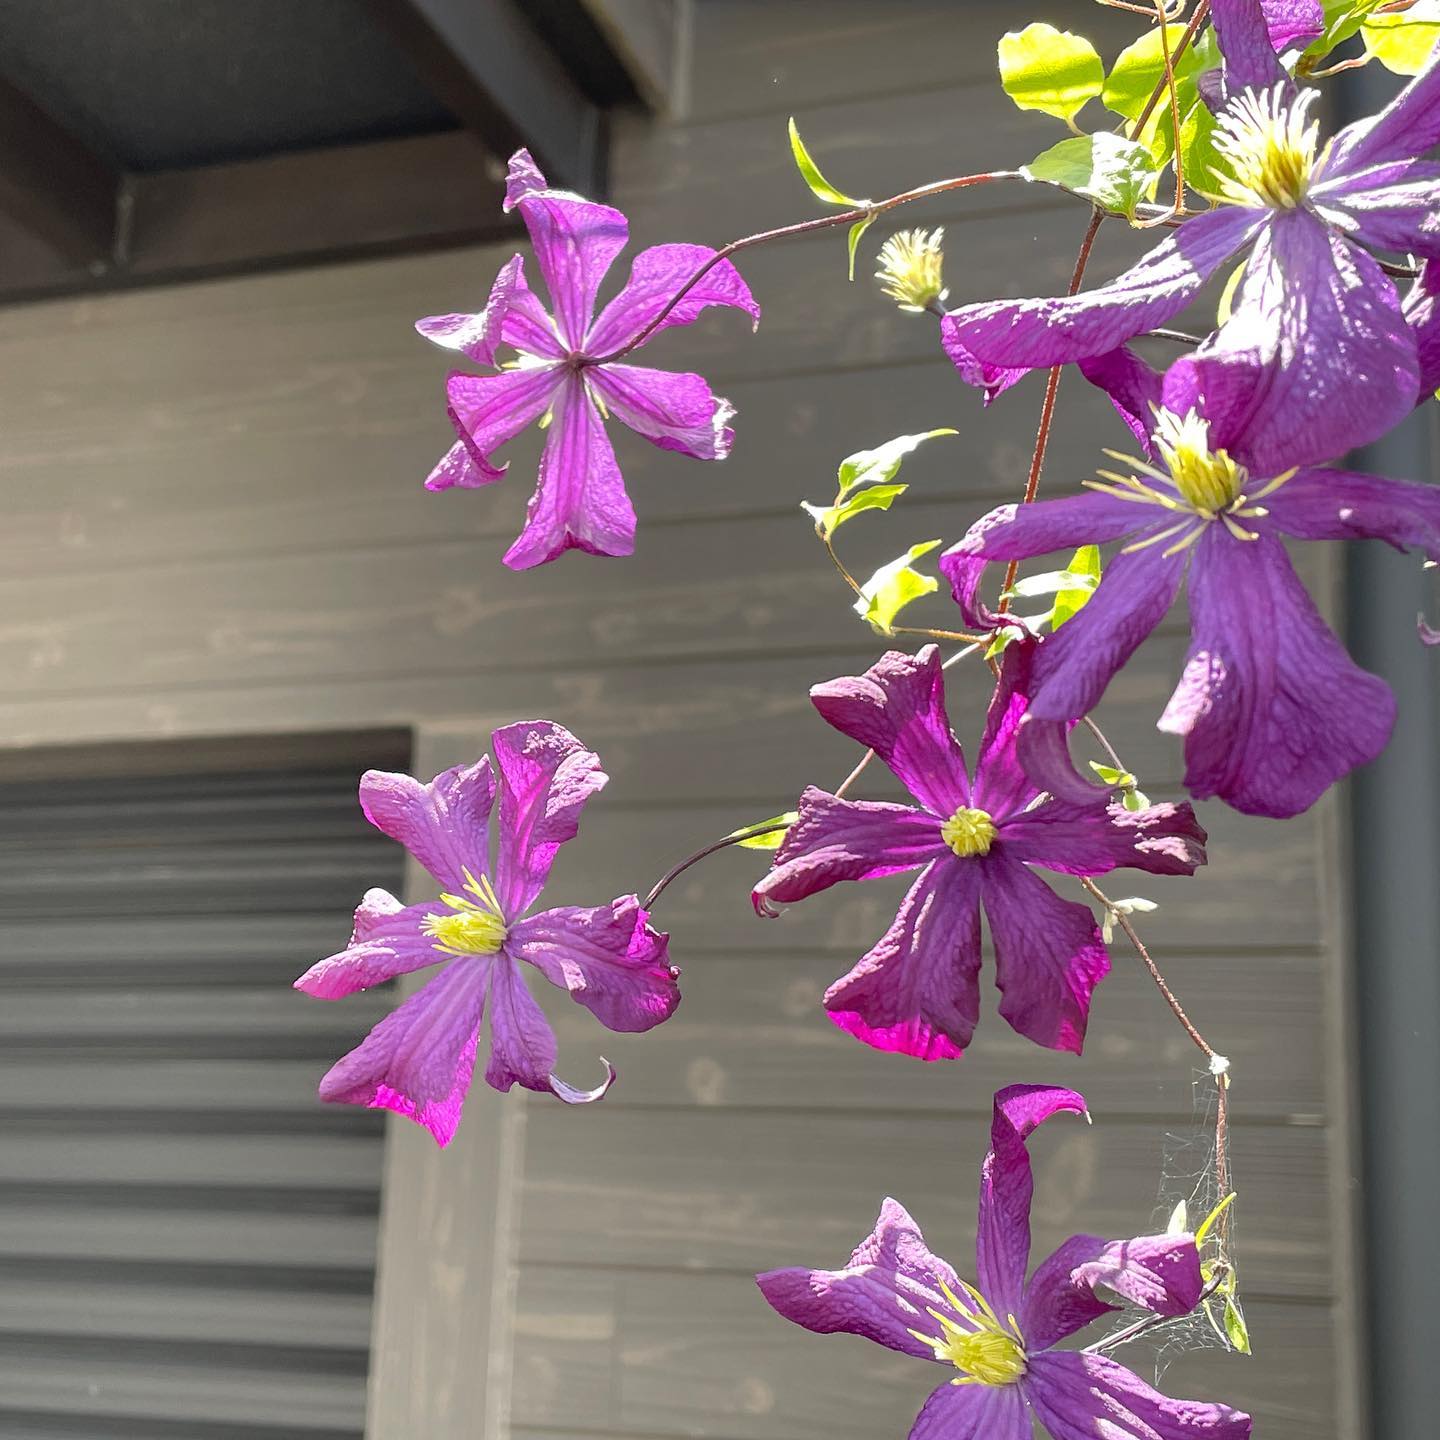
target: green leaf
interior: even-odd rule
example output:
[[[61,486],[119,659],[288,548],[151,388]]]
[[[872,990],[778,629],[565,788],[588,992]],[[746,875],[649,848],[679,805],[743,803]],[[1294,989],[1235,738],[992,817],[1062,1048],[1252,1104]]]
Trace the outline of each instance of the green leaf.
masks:
[[[1440,0],[1416,0],[1415,5],[1405,12],[1371,14],[1360,27],[1367,55],[1379,60],[1384,67],[1399,75],[1414,76],[1425,68],[1440,38]]]
[[[888,482],[896,475],[905,456],[911,453],[928,439],[956,435],[957,431],[948,427],[917,434],[897,436],[877,448],[856,452],[841,462],[838,471],[839,492],[837,502],[858,486]]]
[[[1127,789],[1122,796],[1122,807],[1129,812],[1138,812],[1149,808],[1150,803],[1148,797],[1141,791],[1133,787]]]
[[[799,172],[812,193],[823,202],[846,207],[855,207],[866,203],[846,195],[828,182],[820,171],[800,137],[794,118],[790,117],[788,131],[792,154]]]
[[[1041,111],[1069,124],[1089,99],[1101,93],[1104,78],[1104,65],[1092,44],[1084,38],[1043,23],[1030,24],[1023,31],[1006,33],[997,46],[1002,87],[1019,109]]]
[[[1165,1234],[1170,1235],[1182,1235],[1188,1233],[1188,1206],[1186,1200],[1181,1199],[1174,1208],[1169,1219]]]
[[[1044,573],[1019,580],[1007,593],[1013,598],[1031,598],[1041,595],[1058,593],[1068,587],[1093,586],[1095,582],[1089,575],[1063,570]]]
[[[855,276],[856,255],[859,242],[876,217],[869,215],[853,224],[848,230],[848,278],[853,284]]]
[[[1066,568],[1066,573],[1077,578],[1077,584],[1068,585],[1057,593],[1051,617],[1052,630],[1056,630],[1075,615],[1089,600],[1101,578],[1102,564],[1099,548],[1093,544],[1081,547],[1074,552]]]
[[[1323,0],[1324,28],[1321,33],[1305,50],[1298,73],[1304,74],[1315,68],[1333,49],[1358,33],[1372,12],[1387,0]]]
[[[766,850],[777,850],[784,839],[789,827],[798,820],[798,812],[791,811],[741,827],[731,833],[725,838],[735,840],[739,848]],[[763,831],[766,833],[750,834],[754,831]]]
[[[808,502],[802,502],[802,507],[812,518],[821,535],[826,538],[855,515],[868,510],[888,510],[896,499],[907,490],[908,486],[904,484],[874,486],[862,489],[834,505],[827,507],[816,506]]]
[[[878,569],[862,587],[861,594],[852,607],[880,633],[891,634],[894,621],[900,611],[915,600],[938,590],[938,580],[911,569],[911,563],[938,548],[943,542],[937,539],[912,545],[906,553]]]
[[[1213,1209],[1195,1232],[1195,1241],[1197,1246],[1203,1243],[1211,1229],[1236,1199],[1236,1192],[1231,1191]]]
[[[1227,1295],[1223,1315],[1223,1321],[1226,1338],[1236,1352],[1246,1355],[1252,1354],[1247,1327],[1238,1303],[1233,1295]]]
[[[1106,108],[1130,121],[1138,119],[1165,73],[1161,31],[1158,26],[1143,35],[1121,52],[1103,83],[1102,102]],[[1183,112],[1188,110],[1196,93],[1193,78],[1204,65],[1204,51],[1191,46],[1174,63],[1177,93]],[[1165,37],[1172,57],[1183,33],[1183,26],[1166,27]],[[1168,96],[1155,106],[1155,115],[1169,110]]]
[[[1073,137],[1057,143],[1020,170],[1028,179],[1051,184],[1088,199],[1108,210],[1133,219],[1136,208],[1161,172],[1149,150],[1142,144],[1107,131],[1092,135]]]
[[[1113,786],[1121,786],[1131,789],[1136,783],[1136,777],[1129,772],[1096,762],[1090,761],[1089,766],[1105,784]]]

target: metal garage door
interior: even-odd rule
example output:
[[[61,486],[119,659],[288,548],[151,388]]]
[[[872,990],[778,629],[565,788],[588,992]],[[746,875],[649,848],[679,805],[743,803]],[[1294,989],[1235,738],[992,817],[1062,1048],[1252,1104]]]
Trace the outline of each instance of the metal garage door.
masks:
[[[165,1440],[353,1440],[362,1433],[382,1143],[379,1116],[315,1103],[315,1079],[388,1003],[384,994],[334,1007],[291,993],[288,984],[306,963],[345,940],[349,911],[367,884],[399,887],[402,858],[357,813],[353,739],[331,745],[274,742],[233,747],[127,747],[80,757],[29,758],[5,763],[0,790],[0,1437]]]

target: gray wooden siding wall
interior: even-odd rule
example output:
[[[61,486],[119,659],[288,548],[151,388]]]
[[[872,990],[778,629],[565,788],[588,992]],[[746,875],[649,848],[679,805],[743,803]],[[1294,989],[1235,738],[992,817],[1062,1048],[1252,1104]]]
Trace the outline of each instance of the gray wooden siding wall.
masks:
[[[767,312],[758,336],[732,314],[660,337],[645,362],[700,370],[739,406],[738,446],[725,466],[703,467],[618,435],[620,458],[642,519],[638,556],[623,563],[575,557],[521,577],[498,566],[531,490],[534,444],[516,445],[513,477],[482,494],[423,495],[418,482],[448,439],[441,406],[445,360],[409,332],[415,315],[479,305],[502,251],[462,252],[30,307],[1,314],[0,734],[14,747],[49,741],[415,723],[461,736],[536,713],[560,719],[600,751],[613,778],[555,873],[556,902],[643,888],[678,854],[789,802],[805,782],[835,783],[855,757],[809,710],[807,685],[865,665],[875,652],[795,506],[824,494],[840,456],[891,435],[950,423],[963,431],[908,463],[913,490],[893,515],[845,531],[846,552],[861,572],[922,537],[956,538],[982,509],[1017,492],[1033,432],[1037,379],[985,412],[939,358],[932,323],[891,310],[866,282],[845,285],[842,240],[828,235],[754,253],[743,268]],[[757,859],[733,852],[686,876],[663,905],[687,999],[676,1019],[649,1037],[608,1037],[568,1002],[559,1006],[564,1073],[584,1080],[607,1053],[623,1077],[604,1105],[580,1112],[510,1096],[525,1133],[506,1141],[505,1214],[512,1215],[515,1301],[491,1312],[515,1437],[776,1440],[902,1435],[933,1373],[855,1340],[814,1338],[771,1317],[748,1276],[764,1265],[840,1262],[888,1192],[907,1200],[936,1246],[964,1262],[991,1090],[1016,1079],[1063,1079],[1088,1093],[1096,1127],[1055,1125],[1038,1139],[1037,1247],[1079,1229],[1127,1235],[1150,1222],[1167,1134],[1192,1135],[1194,1054],[1126,953],[1099,993],[1087,1058],[1049,1057],[1014,1041],[990,1009],[965,1061],[935,1068],[872,1052],[836,1032],[817,1008],[821,990],[882,930],[894,892],[875,884],[817,899],[768,925],[752,919],[746,895]],[[1358,1435],[1342,973],[1343,888],[1331,801],[1281,827],[1207,808],[1214,862],[1196,881],[1117,880],[1162,904],[1146,928],[1196,1019],[1233,1058],[1242,1271],[1257,1357],[1181,1356],[1165,1377],[1176,1393],[1217,1394],[1253,1408],[1269,1440]],[[862,193],[1026,159],[1059,134],[1006,105],[992,82],[992,43],[1016,14],[1001,4],[706,3],[694,7],[689,112],[676,122],[619,125],[611,176],[637,242],[718,240],[813,213],[786,156],[783,120],[792,110],[835,183]],[[1049,193],[1010,186],[934,204],[922,219],[946,224],[952,300],[1064,286],[1085,215]],[[1168,624],[1111,690],[1106,724],[1153,796],[1175,792],[1181,758],[1151,727],[1177,672],[1184,632]],[[1048,485],[1071,489],[1124,434],[1094,396],[1067,382]],[[973,746],[986,686],[962,669],[952,683],[952,716]],[[1089,5],[1051,3],[1025,13],[1111,31],[1116,18]],[[1334,587],[1332,559],[1312,546],[1306,572],[1323,597]],[[1130,236],[1103,240],[1097,275],[1135,253]],[[437,1265],[432,1293],[465,1286]]]

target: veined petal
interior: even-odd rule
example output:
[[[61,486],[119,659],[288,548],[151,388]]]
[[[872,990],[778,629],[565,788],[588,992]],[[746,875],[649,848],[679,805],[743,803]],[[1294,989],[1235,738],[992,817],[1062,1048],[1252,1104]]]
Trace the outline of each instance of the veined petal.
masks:
[[[523,257],[517,254],[502,267],[494,282],[484,310],[477,314],[451,314],[427,317],[416,322],[417,331],[437,345],[460,352],[478,363],[495,366],[497,348],[503,341],[529,353],[552,359],[562,359],[565,353],[539,301],[527,287],[523,273]]]
[[[1402,315],[1394,286],[1369,256],[1329,230],[1311,213],[1298,209],[1277,219],[1256,247],[1235,300],[1230,321],[1195,354],[1175,362],[1171,373],[1192,372],[1214,448],[1223,448],[1257,475],[1275,475],[1293,466],[1327,461],[1388,431],[1414,409],[1419,377],[1415,340]]]
[[[735,411],[728,401],[713,394],[707,382],[699,374],[670,372],[620,364],[590,367],[586,372],[588,382],[619,421],[660,448],[704,460],[724,459],[730,451],[734,433],[728,424]]]
[[[875,1048],[910,1055],[926,1061],[957,1058],[968,1044],[979,1015],[978,973],[980,962],[979,896],[980,874],[976,861],[951,856],[931,863],[909,889],[889,930],[846,976],[835,982],[824,995],[825,1006],[836,1026]]]
[[[490,458],[495,451],[537,419],[550,407],[565,380],[565,370],[556,364],[483,376],[454,371],[447,380],[447,414],[483,477],[497,478],[506,468],[492,465]],[[438,478],[434,473],[427,482],[428,488],[448,488],[435,482]]]
[[[1440,255],[1440,165],[1420,160],[1392,162],[1340,177],[1312,190],[1311,200],[1324,219],[1354,240],[1373,249],[1428,256]]]
[[[755,1277],[766,1300],[783,1317],[817,1334],[844,1333],[860,1335],[888,1348],[923,1359],[935,1360],[933,1347],[909,1333],[939,1331],[939,1323],[928,1313],[931,1309],[960,1320],[942,1293],[944,1288],[959,1289],[957,1273],[947,1262],[931,1253],[918,1226],[898,1201],[885,1199],[873,1232],[857,1247],[844,1269],[828,1271],[791,1268],[766,1272]]]
[[[997,826],[1004,827],[1008,817],[1022,810],[1040,791],[1021,766],[1017,754],[1017,740],[1028,710],[1034,656],[1039,642],[1028,636],[1011,642],[1004,651],[998,681],[987,708],[986,725],[977,759],[972,796],[973,804],[990,815]]]
[[[1206,834],[1188,803],[1163,803],[1132,812],[1102,796],[1085,804],[1055,799],[1005,821],[997,838],[1007,856],[1065,874],[1095,876],[1123,867],[1157,874],[1188,875],[1205,862]]]
[[[452,767],[425,784],[406,774],[371,770],[362,775],[359,790],[360,805],[369,823],[398,842],[443,886],[458,893],[466,886],[466,869],[479,876],[488,868],[488,822],[495,795],[495,780],[488,756],[471,765]]]
[[[602,311],[584,342],[587,355],[602,356],[625,346],[652,323],[666,303],[697,270],[717,253],[708,246],[688,244],[663,244],[637,253],[626,286]],[[758,325],[761,312],[742,276],[729,260],[719,260],[666,316],[655,333],[677,325],[689,325],[709,306],[720,305],[742,309]]]
[[[1271,523],[1283,532],[1306,540],[1379,538],[1400,550],[1412,548],[1422,551],[1429,560],[1440,561],[1440,486],[1399,481],[1362,473],[1322,469],[1302,470],[1263,501]]]
[[[951,335],[980,361],[996,366],[1034,368],[1072,362],[1112,351],[1137,335],[1175,317],[1228,258],[1249,244],[1266,224],[1268,212],[1229,205],[1191,218],[1118,278],[1101,287],[1070,297],[994,301],[967,306],[952,313]]]
[[[1110,681],[1163,618],[1176,597],[1187,559],[1184,552],[1167,555],[1163,542],[1113,557],[1089,602],[1059,631],[1042,641],[1034,666],[1029,714],[1042,720],[1071,721],[1089,713],[1098,703]]]
[[[585,803],[606,784],[608,777],[601,768],[599,758],[565,728],[550,721],[529,721],[506,726],[492,733],[492,748],[500,774],[500,800],[495,889],[507,922],[514,923],[540,894],[559,847],[576,835]]]
[[[1162,513],[1153,507],[1122,501],[1092,490],[1080,495],[1022,505],[1008,504],[996,508],[974,523],[960,541],[942,554],[938,566],[951,585],[953,597],[961,609],[966,624],[986,629],[995,618],[978,597],[986,566],[994,560],[1017,560],[1125,537],[1148,526]]]
[[[540,463],[536,489],[528,505],[526,527],[504,556],[504,563],[512,569],[527,569],[555,559],[571,547],[597,555],[621,556],[633,553],[636,518],[603,423],[580,378],[572,375],[555,395],[554,417]]]
[[[471,1079],[491,960],[478,958],[454,960],[373,1029],[362,1043],[335,1064],[320,1082],[319,1095],[323,1101],[390,1109],[428,1128],[442,1148],[453,1138]]]
[[[1110,969],[1108,955],[1092,913],[1087,905],[1061,899],[1048,884],[998,845],[979,862],[983,868],[983,899],[995,951],[997,985],[1003,993],[999,1011],[1016,1032],[1048,1048],[1081,1053],[1092,992]]]
[[[963,380],[968,384],[983,391],[986,406],[1030,373],[1033,366],[1009,367],[982,362],[968,347],[962,336],[957,314],[946,314],[940,322],[940,331],[943,348]]]
[[[775,856],[772,868],[755,887],[751,898],[758,914],[773,913],[772,905],[794,903],[842,881],[870,879],[914,869],[949,852],[940,834],[941,821],[935,816],[909,806],[887,802],[849,801],[810,786],[800,796],[797,819],[789,828]]]
[[[1396,97],[1376,115],[1345,127],[1335,138],[1323,167],[1323,178],[1328,179],[1390,161],[1410,159],[1424,154],[1440,142],[1440,60],[1433,58],[1427,67],[1410,81]]]
[[[1260,0],[1272,46],[1277,53],[1283,53],[1293,47],[1306,45],[1324,31],[1324,12],[1322,0]]]
[[[507,467],[497,467],[485,462],[478,462],[471,454],[466,441],[458,439],[436,464],[424,482],[425,488],[432,491],[440,491],[452,488],[479,488],[503,478]]]
[[[1197,547],[1190,583],[1192,640],[1181,680],[1158,724],[1161,730],[1185,736],[1186,788],[1198,798],[1218,797],[1245,813],[1285,818],[1307,809],[1332,783],[1385,748],[1395,719],[1394,699],[1384,681],[1357,668],[1317,612],[1277,538],[1264,533],[1256,541],[1238,541],[1216,525]]]
[[[1031,1440],[1032,1426],[1020,1386],[960,1385],[948,1383],[937,1388],[927,1400],[909,1433],[908,1440]]]
[[[1120,1308],[1099,1299],[1095,1290],[1101,1285],[1135,1305],[1161,1315],[1178,1316],[1190,1313],[1198,1304],[1203,1284],[1194,1236],[1166,1234],[1113,1242],[1085,1234],[1071,1237],[1037,1267],[1026,1288],[1019,1319],[1030,1352],[1047,1349],[1097,1319]]]
[[[1116,350],[1081,361],[1080,368],[1086,379],[1108,394],[1116,411],[1134,436],[1146,458],[1153,461],[1155,457],[1152,437],[1155,421],[1155,411],[1162,404],[1161,375],[1131,349],[1126,345]]]
[[[843,677],[811,687],[811,701],[827,723],[867,748],[871,748],[923,805],[943,820],[968,803],[970,790],[962,747],[951,731],[945,706],[944,679],[939,650],[932,643],[913,656],[896,651],[887,652],[861,676]]]
[[[319,961],[294,982],[293,987],[317,998],[337,999],[447,959],[420,929],[427,914],[434,908],[433,903],[407,907],[384,889],[373,888],[366,893],[360,907],[356,910],[351,941],[344,950]]]
[[[497,1091],[508,1092],[516,1082],[533,1091],[549,1093],[557,1054],[556,1040],[548,1021],[530,993],[518,964],[502,953],[492,960],[489,993],[491,1049],[484,1080]]]
[[[576,1002],[588,1008],[605,1027],[616,1032],[643,1032],[669,1018],[679,1003],[678,971],[668,963],[668,936],[652,929],[636,897],[630,894],[598,907],[559,907],[519,921],[510,928],[505,947],[507,954],[534,965],[552,984],[567,991]]]
[[[1420,370],[1419,403],[1426,401],[1440,386],[1440,259],[1427,261],[1405,298],[1402,309],[1415,337]]]
[[[530,234],[536,260],[548,288],[561,338],[570,351],[580,352],[592,316],[599,287],[613,262],[628,241],[628,224],[623,214],[614,208],[586,200],[569,192],[550,190],[528,151],[520,150],[511,158],[504,209],[518,208]]]
[[[995,1311],[1001,1316],[1020,1315],[1030,1243],[1029,1219],[1033,1192],[1033,1178],[1026,1140],[1040,1124],[1058,1112],[1088,1114],[1084,1098],[1076,1092],[1058,1087],[1038,1085],[1014,1085],[997,1092],[993,1101],[991,1148],[982,1164],[977,1239],[977,1284]]]
[[[1039,1420],[1055,1440],[1173,1440],[1248,1440],[1251,1430],[1250,1416],[1224,1405],[1170,1399],[1158,1393],[1128,1369],[1103,1356],[1079,1352],[1051,1351],[1029,1357],[1030,1370],[1020,1385]]]
[[[1227,100],[1248,88],[1263,90],[1290,80],[1277,58],[1277,45],[1271,30],[1272,18],[1262,0],[1211,0],[1211,18],[1224,61],[1224,95]]]

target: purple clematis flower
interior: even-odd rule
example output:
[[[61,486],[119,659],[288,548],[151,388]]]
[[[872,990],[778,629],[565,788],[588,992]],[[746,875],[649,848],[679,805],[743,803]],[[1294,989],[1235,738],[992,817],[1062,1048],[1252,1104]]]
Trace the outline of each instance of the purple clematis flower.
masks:
[[[1026,1140],[1036,1127],[1056,1112],[1087,1113],[1082,1095],[1055,1087],[1016,1084],[995,1095],[991,1148],[982,1167],[974,1285],[966,1283],[945,1260],[930,1252],[918,1227],[898,1201],[885,1199],[875,1229],[841,1270],[779,1269],[756,1277],[762,1293],[778,1314],[816,1333],[849,1333],[960,1372],[933,1391],[910,1430],[910,1440],[1030,1440],[1032,1414],[1055,1440],[1247,1440],[1251,1417],[1224,1405],[1169,1399],[1103,1353],[1055,1349],[1058,1343],[1119,1308],[1099,1298],[1099,1286],[1158,1316],[1182,1316],[1194,1310],[1203,1292],[1197,1245],[1191,1235],[1159,1235],[1114,1242],[1083,1234],[1068,1239],[1027,1278],[1033,1181]]]
[[[295,982],[297,990],[333,1000],[439,963],[444,967],[328,1072],[319,1085],[322,1100],[391,1109],[425,1126],[443,1147],[453,1138],[472,1076],[483,1015],[488,1006],[492,1041],[484,1080],[503,1092],[516,1083],[575,1104],[599,1099],[614,1080],[614,1070],[595,1091],[576,1090],[552,1074],[557,1048],[552,1030],[526,985],[520,962],[527,962],[616,1032],[643,1032],[669,1018],[678,1003],[677,971],[667,963],[667,936],[652,929],[634,894],[597,907],[561,907],[529,916],[560,846],[575,835],[585,802],[607,782],[597,757],[561,726],[534,720],[493,731],[492,746],[499,771],[499,833],[492,862],[488,823],[498,789],[489,758],[446,771],[426,785],[405,774],[370,771],[361,779],[360,803],[371,824],[403,845],[446,891],[435,901],[407,906],[382,889],[369,890],[355,915],[354,932],[346,949],[317,963]]]
[[[713,394],[703,377],[604,361],[641,335],[690,276],[716,253],[706,246],[670,243],[637,254],[627,286],[594,318],[599,287],[628,238],[628,223],[619,211],[549,187],[526,150],[511,157],[504,210],[520,209],[554,308],[549,315],[526,283],[520,254],[501,269],[482,314],[434,316],[416,322],[420,334],[481,364],[494,365],[502,342],[519,352],[519,363],[489,377],[453,372],[447,381],[448,413],[460,438],[425,481],[430,490],[487,485],[506,472],[491,462],[494,451],[543,416],[550,427],[525,528],[503,559],[508,566],[523,570],[552,560],[571,547],[614,557],[634,552],[635,515],[603,423],[611,415],[659,447],[706,460],[722,459],[730,452],[733,406]],[[733,264],[722,259],[709,270],[657,328],[689,324],[712,304],[740,308],[759,321],[760,310]]]
[[[963,610],[977,625],[985,622],[977,592],[986,563],[1028,558],[1081,544],[1125,540],[1089,603],[1060,631],[1040,643],[1033,667],[1030,722],[1053,722],[1022,738],[1021,754],[1053,757],[1059,726],[1091,711],[1113,676],[1170,609],[1188,567],[1192,639],[1180,682],[1159,722],[1159,729],[1185,737],[1186,788],[1199,799],[1216,796],[1246,813],[1284,818],[1308,808],[1331,783],[1383,750],[1394,722],[1394,700],[1384,681],[1359,669],[1323,621],[1292,567],[1281,539],[1377,538],[1440,560],[1440,488],[1316,467],[1332,457],[1317,447],[1335,431],[1295,425],[1287,393],[1268,388],[1274,376],[1198,355],[1176,361],[1162,378],[1125,349],[1085,368],[1107,390],[1147,452],[1144,461],[1118,456],[1134,473],[1103,472],[1083,496],[998,508],[980,520],[939,562]],[[1337,445],[1340,453],[1374,435],[1369,424]],[[1051,788],[1075,796],[1047,770]]]
[[[1161,874],[1189,874],[1204,861],[1204,834],[1188,805],[1158,805],[1132,814],[1092,787],[1079,803],[1046,798],[1016,762],[1015,743],[1027,707],[1026,691],[1033,641],[1010,645],[989,713],[972,782],[946,715],[939,651],[931,644],[914,656],[890,651],[863,675],[814,686],[811,699],[828,723],[875,752],[906,786],[918,805],[846,800],[811,786],[801,796],[798,815],[752,898],[761,915],[844,881],[920,871],[887,934],[823,998],[834,1024],[875,1048],[932,1060],[958,1057],[970,1040],[979,1015],[980,909],[983,900],[994,944],[1001,1013],[1016,1031],[1048,1048],[1081,1051],[1092,991],[1109,969],[1108,952],[1089,906],[1059,898],[1031,867],[1090,877],[1124,866]]]
[[[1440,257],[1440,165],[1418,158],[1440,140],[1440,61],[1434,61],[1378,115],[1348,126],[1321,148],[1309,111],[1319,92],[1297,90],[1280,65],[1260,0],[1214,0],[1212,15],[1225,62],[1215,144],[1229,167],[1217,208],[1189,219],[1130,269],[1107,285],[1071,297],[994,301],[962,307],[942,321],[942,341],[966,380],[994,392],[1032,368],[1096,358],[1174,317],[1231,256],[1250,251],[1231,317],[1206,349],[1268,372],[1267,384],[1287,386],[1305,408],[1302,419],[1332,437],[1345,432],[1363,412],[1385,430],[1406,416],[1420,391],[1415,337],[1405,323],[1396,289],[1365,248]],[[1333,455],[1343,448],[1332,440],[1324,446]]]

